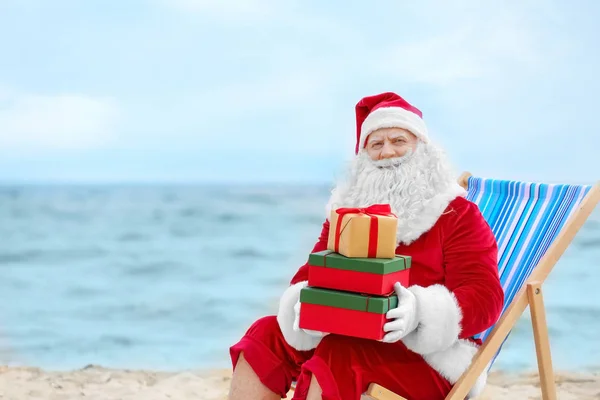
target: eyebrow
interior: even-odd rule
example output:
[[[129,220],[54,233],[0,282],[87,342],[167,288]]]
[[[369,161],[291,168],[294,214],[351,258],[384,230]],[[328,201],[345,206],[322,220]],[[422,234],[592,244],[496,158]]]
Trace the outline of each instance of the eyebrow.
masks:
[[[402,133],[392,134],[390,136],[391,139],[396,139],[401,137],[405,139],[408,139],[408,135],[404,132],[400,132]]]
[[[405,132],[401,132],[401,133],[392,134],[389,136],[391,140],[392,139],[403,138],[408,140],[408,136]],[[371,143],[377,141],[381,141],[384,139],[381,137],[376,136],[368,139],[367,143]]]
[[[384,139],[381,137],[376,137],[378,136],[369,138],[368,143],[374,142],[377,141],[381,141]]]

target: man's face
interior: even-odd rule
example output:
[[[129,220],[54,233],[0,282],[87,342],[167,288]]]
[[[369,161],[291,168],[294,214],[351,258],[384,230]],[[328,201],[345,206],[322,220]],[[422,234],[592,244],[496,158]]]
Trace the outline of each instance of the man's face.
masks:
[[[409,131],[401,128],[383,128],[375,131],[370,134],[367,139],[366,151],[371,159],[375,161],[405,156],[408,151],[414,151],[417,144],[417,137]]]

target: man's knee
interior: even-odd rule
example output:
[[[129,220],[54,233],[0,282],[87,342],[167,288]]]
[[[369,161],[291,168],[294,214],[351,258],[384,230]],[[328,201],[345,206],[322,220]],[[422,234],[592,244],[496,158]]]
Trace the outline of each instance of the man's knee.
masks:
[[[358,375],[361,369],[357,368],[354,352],[356,351],[357,339],[345,336],[333,335],[326,335],[317,347],[313,356],[307,362],[303,364],[296,391],[298,395],[294,398],[303,399],[308,399],[309,389],[314,383],[313,377],[318,383],[318,389],[321,398],[337,400],[344,399],[358,399],[361,394],[356,392]]]
[[[231,347],[230,351],[234,368],[242,355],[262,383],[274,393],[284,397],[288,390],[292,381],[300,372],[300,366],[306,359],[307,355],[297,352],[286,344],[275,316],[270,316],[259,319],[253,323],[238,343]]]
[[[353,337],[338,335],[327,335],[321,340],[314,353],[322,358],[328,358],[332,356],[341,356],[346,355],[359,345],[361,340]]]
[[[272,339],[276,338],[278,339],[282,337],[281,331],[278,324],[277,320],[275,316],[266,316],[255,321],[249,328],[246,333],[247,336],[250,336],[258,340],[263,339]]]
[[[350,374],[356,364],[361,362],[357,355],[360,350],[362,340],[352,337],[337,335],[326,335],[315,350],[314,356],[324,362],[328,367],[332,375],[338,377]]]
[[[249,327],[239,342],[233,345],[230,349],[230,353],[233,365],[235,367],[241,354],[243,353],[251,365],[257,358],[261,358],[265,352],[270,352],[273,347],[279,340],[280,333],[277,324],[276,318],[272,316],[268,316],[257,320]]]

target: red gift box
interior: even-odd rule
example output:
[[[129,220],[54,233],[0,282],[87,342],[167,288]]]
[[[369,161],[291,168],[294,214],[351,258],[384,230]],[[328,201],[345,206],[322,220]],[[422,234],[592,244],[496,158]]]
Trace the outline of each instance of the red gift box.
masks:
[[[308,281],[308,286],[376,295],[386,295],[393,292],[393,285],[399,281],[405,287],[409,285],[411,257],[399,255],[391,259],[367,258],[350,258],[329,250],[309,254],[308,267],[309,272]]]
[[[335,334],[375,340],[381,340],[384,336],[383,326],[388,321],[385,315],[389,310],[397,307],[398,300],[396,295],[384,297],[363,295],[352,293],[307,287],[302,290],[300,296],[301,303],[299,324],[300,328]]]

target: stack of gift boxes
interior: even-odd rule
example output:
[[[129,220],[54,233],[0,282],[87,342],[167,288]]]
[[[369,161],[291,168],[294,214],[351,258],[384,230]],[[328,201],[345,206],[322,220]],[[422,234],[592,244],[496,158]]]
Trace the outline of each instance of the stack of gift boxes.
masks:
[[[307,288],[302,289],[300,296],[301,308],[299,326],[304,329],[377,340],[381,340],[384,336],[383,325],[387,322],[386,313],[397,306],[398,300],[393,287],[396,282],[400,282],[403,286],[408,286],[411,261],[410,257],[395,254],[397,244],[396,239],[397,219],[391,212],[390,206],[378,204],[365,208],[342,208],[332,211],[330,217],[330,231],[328,239],[328,250],[309,254],[308,264],[309,275]]]

